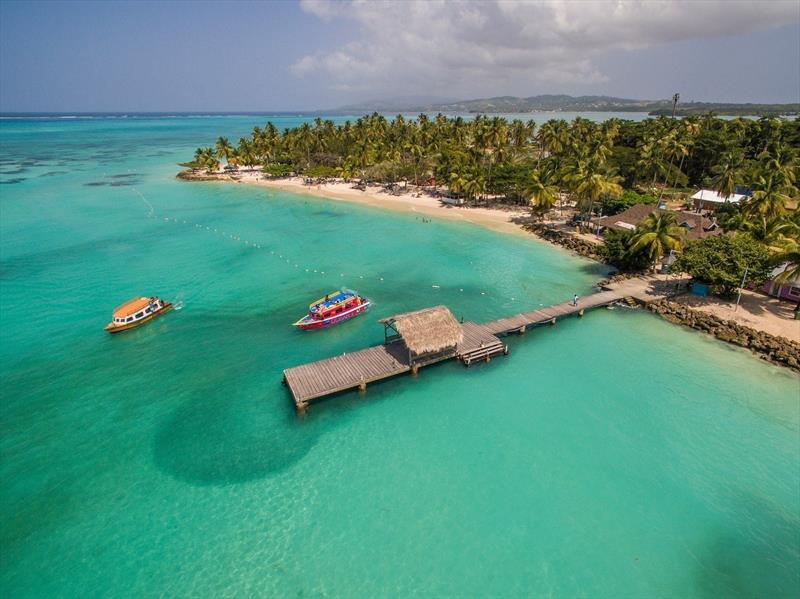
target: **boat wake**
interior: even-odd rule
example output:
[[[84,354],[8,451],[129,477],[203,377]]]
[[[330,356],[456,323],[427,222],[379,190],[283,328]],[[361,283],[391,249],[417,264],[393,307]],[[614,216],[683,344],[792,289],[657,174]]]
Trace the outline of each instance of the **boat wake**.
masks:
[[[178,294],[173,302],[173,309],[177,311],[181,310],[184,306],[185,304],[184,299],[184,295],[182,292]]]

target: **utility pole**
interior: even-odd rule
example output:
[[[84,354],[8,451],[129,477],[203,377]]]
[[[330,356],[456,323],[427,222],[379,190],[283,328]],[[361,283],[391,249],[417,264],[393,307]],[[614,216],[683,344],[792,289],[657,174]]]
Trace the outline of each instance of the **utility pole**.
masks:
[[[672,98],[673,103],[672,108],[672,118],[676,117],[675,116],[676,108],[678,102],[680,98],[680,94],[679,93],[675,93]]]
[[[734,311],[736,312],[737,311],[741,296],[743,286],[744,286],[747,276],[749,267],[746,267],[745,270],[741,284],[739,288],[738,293],[736,304]]]

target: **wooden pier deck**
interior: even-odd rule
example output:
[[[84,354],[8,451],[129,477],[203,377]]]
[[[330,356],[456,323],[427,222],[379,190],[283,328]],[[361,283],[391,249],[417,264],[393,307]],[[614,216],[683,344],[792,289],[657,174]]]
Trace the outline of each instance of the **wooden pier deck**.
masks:
[[[353,388],[365,388],[368,383],[411,371],[411,366],[407,354],[400,344],[384,344],[302,365],[284,370],[284,379],[291,392],[296,405],[306,404],[309,400]]]
[[[629,297],[645,302],[664,297],[667,293],[664,284],[643,278],[624,282],[615,288],[580,298],[577,305],[569,301],[479,324],[469,321],[461,323],[461,339],[453,350],[426,357],[413,358],[402,341],[396,341],[286,369],[283,380],[289,389],[297,409],[302,412],[312,400],[350,389],[366,390],[367,384],[408,372],[416,373],[420,367],[455,358],[468,365],[476,361],[487,361],[496,355],[508,353],[508,348],[498,336],[524,332],[529,328],[555,322],[561,318],[573,315],[582,316],[586,310],[607,306]]]
[[[575,314],[581,314],[586,310],[609,305],[621,300],[626,296],[614,291],[603,291],[580,299],[577,305],[573,305],[572,301],[550,306],[485,323],[481,326],[487,331],[494,335],[502,335],[521,331],[525,328],[550,323],[559,318]]]

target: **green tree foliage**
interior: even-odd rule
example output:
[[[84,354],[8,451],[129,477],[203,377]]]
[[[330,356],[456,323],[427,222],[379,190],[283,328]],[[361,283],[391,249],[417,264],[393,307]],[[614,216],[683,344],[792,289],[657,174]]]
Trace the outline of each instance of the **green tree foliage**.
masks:
[[[304,176],[316,178],[330,178],[337,177],[340,172],[337,168],[323,165],[317,165],[306,169],[303,173]]]
[[[645,270],[651,262],[647,252],[643,249],[632,250],[631,246],[634,233],[631,231],[625,231],[607,230],[604,236],[605,241],[601,248],[600,252],[606,262],[615,266],[622,271],[631,272],[637,272]]]
[[[664,189],[678,185],[713,186],[727,193],[742,185],[754,190],[749,209],[769,218],[785,212],[797,197],[797,165],[795,149],[800,142],[800,122],[773,118],[721,120],[715,117],[653,118],[638,122],[616,119],[599,124],[579,117],[572,122],[552,118],[537,128],[532,122],[477,115],[471,120],[421,114],[415,120],[400,116],[390,119],[376,113],[339,124],[318,118],[282,132],[270,121],[233,145],[223,136],[194,163],[197,168],[215,169],[214,159],[226,159],[231,165],[250,166],[290,165],[293,172],[300,173],[319,166],[334,168],[345,178],[360,178],[386,183],[403,180],[423,184],[432,178],[447,186],[451,180],[461,183],[449,191],[485,201],[528,202],[532,172],[589,213],[601,203],[621,208],[628,202],[610,203],[624,188],[644,190],[659,198]]]
[[[747,268],[747,279],[749,283],[759,285],[765,281],[771,270],[771,256],[766,246],[748,235],[720,235],[695,241],[687,245],[682,254],[673,266],[673,270],[687,272],[694,278],[712,286],[712,290],[724,296],[730,296],[740,284]]]
[[[645,251],[651,262],[655,265],[661,257],[672,251],[681,249],[684,232],[677,224],[675,215],[669,212],[655,211],[647,216],[643,222],[635,230],[632,238],[630,248],[631,252]]]
[[[655,205],[658,201],[653,195],[645,193],[638,193],[632,190],[627,190],[617,197],[606,197],[601,204],[601,210],[604,215],[612,215],[620,213],[637,204]]]
[[[294,169],[291,165],[278,163],[273,163],[262,166],[262,172],[269,177],[277,178],[282,177],[288,177],[294,173]]]

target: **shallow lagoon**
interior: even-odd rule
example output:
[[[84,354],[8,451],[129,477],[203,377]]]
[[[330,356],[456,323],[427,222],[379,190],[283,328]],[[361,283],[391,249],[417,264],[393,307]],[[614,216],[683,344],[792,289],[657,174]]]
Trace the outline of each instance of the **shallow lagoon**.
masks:
[[[786,596],[800,586],[800,378],[743,352],[640,311],[603,310],[510,340],[511,355],[470,369],[449,363],[370,387],[365,397],[346,393],[316,406],[305,419],[297,419],[279,374],[288,366],[381,341],[378,317],[443,302],[458,316],[479,321],[588,293],[604,269],[535,240],[494,234],[460,222],[422,222],[410,216],[237,185],[184,183],[174,180],[175,164],[222,132],[234,139],[264,119],[221,118],[0,122],[0,298],[2,405],[2,591],[9,596],[139,596],[143,594],[389,596],[425,595],[514,596]],[[300,333],[290,328],[309,300],[344,284],[363,292],[376,302],[369,314],[323,333]],[[182,308],[135,332],[109,337],[102,330],[113,306],[134,295],[153,292],[181,302]]]

